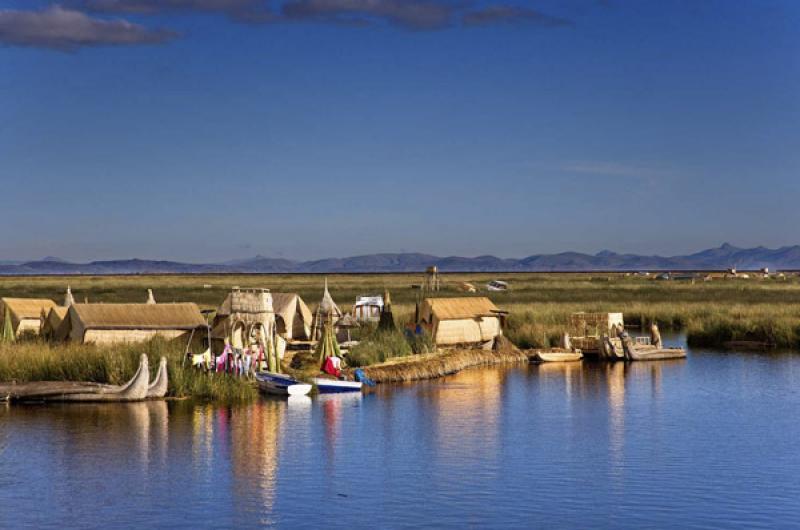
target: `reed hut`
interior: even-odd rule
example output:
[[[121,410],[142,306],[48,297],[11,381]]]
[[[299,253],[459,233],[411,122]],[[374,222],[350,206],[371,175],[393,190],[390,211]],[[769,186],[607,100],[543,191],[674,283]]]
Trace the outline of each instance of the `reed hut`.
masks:
[[[211,336],[214,343],[212,348],[217,354],[222,351],[225,341],[229,341],[235,351],[253,347],[263,347],[265,352],[269,370],[274,372],[280,369],[280,362],[286,342],[281,339],[281,344],[276,344],[276,317],[273,304],[273,296],[268,289],[256,289],[244,290],[235,287],[218,309],[212,327]]]
[[[328,288],[328,284],[326,279],[322,298],[317,308],[314,319],[314,324],[312,332],[312,337],[317,340],[321,338],[323,329],[326,323],[332,323],[335,334],[337,330],[336,324],[344,315],[333,299]]]
[[[457,298],[427,298],[422,301],[418,313],[418,324],[429,332],[437,345],[448,345],[486,343],[492,341],[502,334],[502,330],[507,313],[498,309],[487,297],[459,297]]]
[[[313,314],[307,305],[297,293],[272,293],[272,301],[275,318],[276,331],[277,335],[288,341],[295,340],[310,340],[311,336],[311,330],[313,323]]]
[[[42,323],[42,313],[47,314],[51,309],[57,305],[54,301],[47,299],[5,298],[0,298],[0,314],[5,315],[7,310],[10,318],[12,330],[15,337],[19,337],[23,335],[39,335]]]
[[[162,337],[166,339],[189,339],[193,337],[202,338],[207,325],[197,305],[192,303],[158,304],[72,304],[56,333],[56,338],[84,343],[107,344],[141,342],[156,337]]]
[[[624,322],[623,313],[590,313],[581,312],[570,315],[570,330],[573,337],[598,337],[604,334],[611,336],[616,336],[613,332],[616,327],[624,327]]]
[[[212,338],[219,340],[229,339],[233,348],[242,349],[249,344],[250,338],[254,338],[257,333],[261,333],[261,340],[271,340],[274,334],[276,322],[273,301],[273,296],[268,289],[257,289],[243,290],[235,287],[217,310],[212,327]]]
[[[56,338],[58,329],[59,329],[67,315],[69,307],[56,306],[52,308],[43,319],[41,326],[40,334],[44,339],[52,340]]]

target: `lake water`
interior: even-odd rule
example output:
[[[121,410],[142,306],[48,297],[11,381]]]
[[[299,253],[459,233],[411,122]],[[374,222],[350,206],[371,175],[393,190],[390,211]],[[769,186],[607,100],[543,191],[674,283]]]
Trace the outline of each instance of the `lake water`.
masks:
[[[629,527],[784,527],[800,525],[800,354],[757,355],[692,351],[686,360],[624,365],[583,364],[506,367],[468,370],[450,378],[407,385],[383,385],[371,394],[295,400],[267,400],[241,407],[196,406],[187,402],[29,407],[0,405],[0,527],[228,527],[237,526],[397,528],[421,526],[452,527]]]

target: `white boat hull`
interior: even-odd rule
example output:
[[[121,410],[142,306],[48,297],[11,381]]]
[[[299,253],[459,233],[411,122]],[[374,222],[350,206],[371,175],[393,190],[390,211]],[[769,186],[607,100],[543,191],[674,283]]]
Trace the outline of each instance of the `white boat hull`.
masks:
[[[333,393],[356,392],[360,392],[362,388],[362,383],[354,381],[345,381],[322,378],[313,378],[312,381],[320,393]]]
[[[312,385],[298,382],[289,376],[282,374],[260,373],[256,375],[259,388],[262,392],[273,395],[290,396],[303,396],[308,394],[312,389]]]

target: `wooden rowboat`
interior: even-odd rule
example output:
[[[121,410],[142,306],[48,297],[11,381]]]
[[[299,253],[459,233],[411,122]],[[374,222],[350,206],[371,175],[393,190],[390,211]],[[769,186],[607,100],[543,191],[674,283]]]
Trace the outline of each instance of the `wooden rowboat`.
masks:
[[[582,360],[583,355],[580,351],[574,352],[551,352],[537,351],[531,358],[532,361],[537,363],[556,362],[574,362]]]
[[[303,396],[308,394],[312,390],[312,385],[302,383],[288,375],[266,372],[258,372],[255,377],[260,391],[269,394],[287,396]]]

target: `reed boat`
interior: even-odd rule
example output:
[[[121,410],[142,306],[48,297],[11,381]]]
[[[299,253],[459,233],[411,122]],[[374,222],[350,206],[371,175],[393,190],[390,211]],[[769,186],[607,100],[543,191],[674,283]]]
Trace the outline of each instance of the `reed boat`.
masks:
[[[168,381],[167,358],[162,356],[159,365],[159,369],[154,380],[149,384],[147,394],[147,399],[157,399],[165,397],[168,390]]]
[[[633,348],[627,351],[626,352],[626,360],[631,361],[651,361],[673,359],[684,358],[686,357],[686,353],[685,349],[677,347],[675,348],[659,348],[651,347],[649,348]]]
[[[87,382],[65,382],[53,381],[0,384],[0,397],[6,400],[21,401],[56,402],[121,402],[142,401],[148,396],[149,382],[149,368],[147,355],[142,353],[138,370],[129,382],[123,385],[109,385]]]
[[[332,393],[355,392],[360,392],[362,388],[362,383],[355,381],[345,381],[320,377],[312,378],[312,382],[317,388],[320,393]]]
[[[255,377],[260,391],[271,395],[294,396],[305,396],[311,391],[312,385],[300,382],[288,375],[266,372],[258,372]]]
[[[536,351],[531,358],[531,361],[536,363],[557,362],[574,362],[582,360],[583,355],[580,351],[568,352],[556,352]]]

